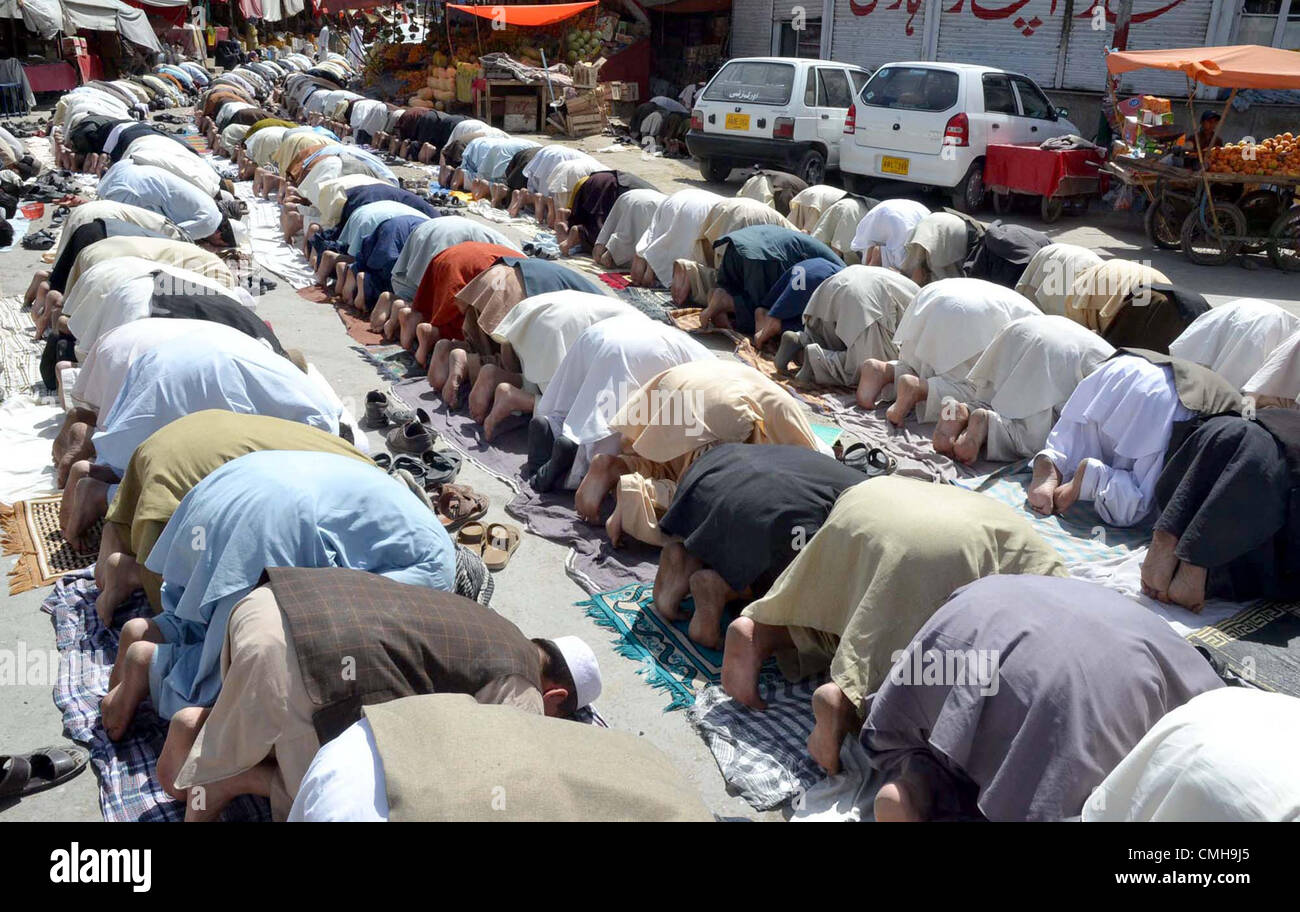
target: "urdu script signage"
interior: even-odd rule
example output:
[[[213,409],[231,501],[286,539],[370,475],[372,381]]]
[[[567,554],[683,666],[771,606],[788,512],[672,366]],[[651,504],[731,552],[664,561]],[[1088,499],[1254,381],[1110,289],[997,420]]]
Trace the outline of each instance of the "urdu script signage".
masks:
[[[975,0],[969,0],[969,11],[975,18],[986,21],[1007,19],[1016,15],[1030,0],[1016,0],[1000,5],[995,3],[985,4]],[[914,19],[924,4],[924,0],[893,0],[884,10],[906,9],[908,16],[904,32],[909,36],[914,34]],[[1092,0],[1088,7],[1075,15],[1075,19],[1091,19],[1097,16],[1098,5],[1104,8],[1106,21],[1113,24],[1116,14],[1110,7],[1111,0]],[[1134,25],[1155,19],[1186,1],[1171,0],[1156,9],[1141,13],[1134,12],[1131,20]],[[1045,22],[1036,15],[1028,19],[1018,16],[1011,24],[1026,37],[1033,35]],[[881,0],[849,0],[850,11],[856,16],[865,17],[875,11]],[[958,0],[942,11],[949,15],[959,15],[965,11],[967,0]],[[1063,0],[1052,0],[1048,15],[1055,15]]]

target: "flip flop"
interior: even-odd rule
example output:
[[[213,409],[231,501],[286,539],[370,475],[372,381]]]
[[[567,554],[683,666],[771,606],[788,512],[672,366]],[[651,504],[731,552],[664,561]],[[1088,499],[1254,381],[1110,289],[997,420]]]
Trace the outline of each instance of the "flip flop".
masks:
[[[855,469],[870,477],[892,474],[897,468],[897,459],[881,447],[869,447],[864,443],[859,441],[852,444],[843,453],[843,463],[847,466]]]
[[[504,569],[520,543],[520,531],[517,527],[500,523],[492,523],[487,526],[487,542],[482,553],[483,560],[488,569],[494,572]]]
[[[405,470],[410,473],[415,480],[422,487],[426,484],[427,472],[424,463],[415,457],[403,454],[395,457],[390,471]]]
[[[457,534],[456,543],[482,559],[484,551],[486,532],[484,525],[477,521],[466,523]]]
[[[89,752],[79,747],[68,745],[47,747],[24,755],[0,755],[0,799],[30,795],[59,785],[78,775],[88,764]]]
[[[489,502],[487,497],[464,485],[442,484],[430,489],[434,496],[434,509],[447,532],[452,532],[469,522],[482,518],[488,512]]]
[[[426,484],[429,488],[453,482],[459,473],[462,463],[462,457],[453,451],[429,449],[423,452],[421,458],[426,470]]]
[[[387,472],[392,470],[393,462],[392,456],[386,452],[378,452],[371,457],[373,462],[382,469]]]

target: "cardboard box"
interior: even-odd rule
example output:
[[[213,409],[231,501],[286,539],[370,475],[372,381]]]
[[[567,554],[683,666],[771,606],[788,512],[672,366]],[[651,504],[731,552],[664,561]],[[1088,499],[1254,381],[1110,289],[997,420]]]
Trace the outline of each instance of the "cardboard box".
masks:
[[[507,132],[516,133],[531,133],[537,131],[536,110],[535,106],[527,113],[508,113],[503,116],[503,127]]]
[[[573,82],[575,88],[595,88],[598,84],[598,75],[600,69],[607,60],[602,57],[591,63],[580,62],[574,65]]]
[[[537,98],[530,95],[506,95],[504,99],[504,111],[505,115],[517,114],[535,114],[537,107]]]

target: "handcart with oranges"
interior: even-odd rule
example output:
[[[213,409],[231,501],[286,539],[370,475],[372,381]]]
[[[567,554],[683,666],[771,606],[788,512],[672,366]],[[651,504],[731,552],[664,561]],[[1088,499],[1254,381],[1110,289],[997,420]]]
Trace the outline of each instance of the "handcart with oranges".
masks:
[[[1168,249],[1181,248],[1188,259],[1202,265],[1223,265],[1243,253],[1267,252],[1275,267],[1300,272],[1300,206],[1295,205],[1300,178],[1300,141],[1290,132],[1263,140],[1201,149],[1198,138],[1189,150],[1200,167],[1181,167],[1165,159],[1114,156],[1106,169],[1128,183],[1143,186],[1151,199],[1146,218],[1147,233],[1155,245]],[[1190,110],[1194,83],[1232,89],[1223,110],[1225,119],[1238,88],[1300,88],[1300,54],[1256,45],[1133,52],[1112,52],[1106,57],[1111,74],[1146,68],[1183,71],[1189,79],[1188,105]]]

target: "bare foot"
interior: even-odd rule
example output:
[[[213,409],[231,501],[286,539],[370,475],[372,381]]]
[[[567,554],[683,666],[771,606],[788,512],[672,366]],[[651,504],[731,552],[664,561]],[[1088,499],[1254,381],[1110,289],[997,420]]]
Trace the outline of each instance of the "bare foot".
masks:
[[[495,400],[499,369],[493,364],[485,364],[479,371],[473,383],[467,400],[468,410],[473,420],[481,424],[486,420]]]
[[[511,396],[503,394],[499,391],[492,402],[492,407],[483,422],[485,440],[491,442],[503,422],[510,418],[515,412],[514,404]]]
[[[701,569],[690,575],[689,584],[695,607],[688,629],[690,639],[708,648],[717,649],[722,646],[722,619],[727,601],[737,595],[716,571],[709,569]]]
[[[964,403],[953,400],[945,400],[941,412],[941,417],[932,436],[932,446],[937,453],[944,455],[952,455],[955,442],[958,436],[965,428],[971,414],[969,407]]]
[[[868,359],[862,364],[857,392],[857,401],[860,407],[867,410],[875,409],[877,400],[881,392],[886,386],[894,381],[894,370],[892,364],[874,359]]]
[[[399,343],[403,349],[409,350],[415,345],[416,335],[416,330],[421,320],[421,313],[413,308],[408,307],[403,309],[399,318],[400,334]]]
[[[670,287],[671,296],[674,307],[683,307],[690,302],[690,281],[687,272],[678,264],[674,262]]]
[[[874,802],[874,821],[879,822],[921,822],[926,819],[918,810],[917,803],[910,788],[901,780],[895,780],[884,784],[878,792]]]
[[[594,524],[599,522],[602,503],[626,471],[626,466],[621,458],[608,454],[597,454],[592,459],[588,471],[575,493],[575,510],[584,521]]]
[[[200,729],[211,710],[205,707],[188,706],[180,709],[170,719],[164,744],[156,763],[155,774],[164,791],[176,800],[186,801],[187,791],[175,788],[175,780],[186,760],[196,740]]]
[[[1073,477],[1069,482],[1059,485],[1054,492],[1053,497],[1054,511],[1059,514],[1067,511],[1078,501],[1086,473],[1086,463],[1080,463]]]
[[[919,378],[909,374],[905,374],[901,377],[896,378],[895,383],[897,393],[896,400],[887,410],[886,416],[891,423],[901,428],[918,403],[924,401],[928,395],[928,384]]]
[[[108,484],[88,475],[79,479],[74,493],[65,491],[65,500],[72,494],[72,508],[62,531],[65,539],[78,551],[86,551],[88,544],[86,534],[97,521],[106,515],[108,507],[107,498]]]
[[[148,693],[148,664],[157,645],[149,642],[139,641],[128,646],[123,673],[120,681],[110,689],[101,701],[101,719],[104,730],[110,740],[117,741],[123,737],[130,726],[139,705]]]
[[[1141,587],[1144,594],[1164,603],[1170,601],[1169,586],[1180,563],[1175,553],[1179,539],[1167,531],[1155,530],[1141,567]]]
[[[726,632],[721,683],[725,692],[740,703],[757,710],[766,709],[766,703],[759,695],[758,678],[761,667],[773,651],[767,631],[773,629],[766,625],[762,625],[743,615],[729,624]]]
[[[448,353],[447,370],[447,378],[442,390],[442,397],[449,410],[454,410],[459,406],[461,388],[468,379],[468,353],[462,349],[453,349]]]
[[[1060,472],[1050,460],[1041,457],[1034,460],[1034,471],[1027,497],[1031,509],[1042,515],[1051,515],[1054,510],[1054,494],[1061,480]]]
[[[1168,597],[1170,601],[1198,614],[1202,611],[1206,598],[1207,569],[1182,561],[1168,586]]]
[[[756,350],[761,350],[768,341],[780,335],[783,328],[781,320],[769,316],[764,312],[756,316],[756,329],[753,339],[753,344]]]
[[[107,628],[112,627],[113,617],[119,607],[136,591],[141,588],[140,568],[136,559],[127,553],[119,551],[108,556],[103,571],[103,582],[95,601],[96,612],[103,626]]]
[[[845,737],[854,732],[860,726],[856,708],[839,687],[832,681],[817,687],[812,699],[815,721],[815,726],[808,739],[807,744],[810,756],[831,775],[840,771],[840,748]]]
[[[612,547],[617,548],[621,547],[622,525],[622,519],[619,512],[615,509],[605,523],[605,531]]]
[[[989,413],[987,409],[979,408],[969,413],[969,420],[964,431],[957,436],[953,449],[953,454],[957,460],[966,465],[970,465],[977,461],[978,457],[986,442],[989,422]]]
[[[432,324],[422,322],[417,324],[416,331],[417,346],[415,354],[415,359],[418,364],[427,368],[429,357],[433,347],[437,340],[438,334]]]
[[[671,541],[662,548],[653,588],[653,610],[664,620],[671,622],[683,619],[685,615],[681,610],[681,602],[689,590],[691,574],[702,566],[698,559],[692,558],[680,541]]]

